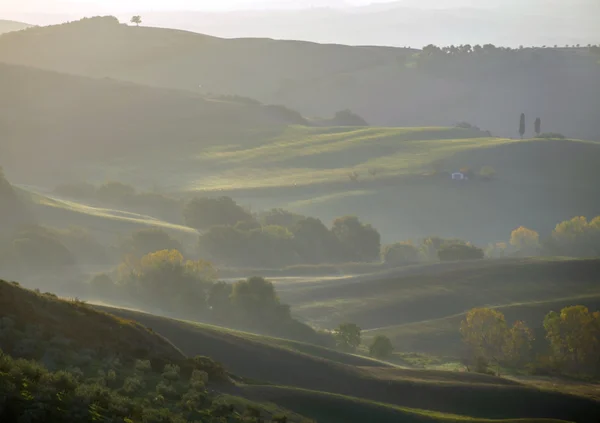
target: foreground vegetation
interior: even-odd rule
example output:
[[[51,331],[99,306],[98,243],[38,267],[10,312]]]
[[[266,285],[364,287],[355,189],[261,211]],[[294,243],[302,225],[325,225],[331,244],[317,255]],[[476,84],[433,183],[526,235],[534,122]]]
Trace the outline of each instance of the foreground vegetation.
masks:
[[[221,422],[225,419],[236,422],[275,422],[298,421],[298,416],[290,414],[290,420],[273,407],[269,408],[221,395],[216,390],[227,390],[233,383],[231,377],[220,364],[206,357],[187,358],[165,339],[136,323],[93,310],[81,303],[61,301],[51,294],[37,294],[0,280],[0,348],[0,419],[9,422],[26,420],[36,422],[88,421],[133,422],[173,422],[196,421]]]

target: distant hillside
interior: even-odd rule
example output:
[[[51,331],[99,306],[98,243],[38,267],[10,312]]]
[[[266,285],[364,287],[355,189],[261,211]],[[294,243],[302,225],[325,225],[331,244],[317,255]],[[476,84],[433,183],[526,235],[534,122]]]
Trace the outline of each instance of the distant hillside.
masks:
[[[25,23],[7,20],[1,20],[0,18],[0,34],[16,31],[18,31],[29,28],[33,25],[30,25]]]
[[[586,48],[559,48],[511,50],[489,49],[432,62],[418,50],[386,47],[355,47],[262,39],[221,39],[204,35],[167,29],[127,27],[110,18],[97,18],[79,22],[9,34],[0,37],[0,56],[6,62],[98,77],[109,77],[152,85],[197,91],[248,96],[267,103],[284,104],[308,116],[330,116],[339,110],[350,109],[374,125],[420,126],[447,125],[467,121],[500,135],[514,137],[518,135],[518,116],[522,111],[528,115],[528,135],[537,116],[541,118],[544,131],[560,132],[575,138],[600,140],[600,125],[594,112],[600,108],[600,87],[596,82],[600,76],[599,57]]]
[[[0,99],[0,105],[5,111],[0,117],[0,125],[6,129],[0,143],[3,163],[20,182],[47,180],[51,168],[55,181],[70,180],[82,170],[103,170],[98,179],[102,181],[111,177],[110,171],[126,172],[128,164],[121,161],[126,157],[141,156],[150,168],[156,168],[156,164],[179,160],[189,154],[195,154],[207,145],[251,142],[290,124],[305,123],[304,119],[297,113],[284,108],[237,101],[208,99],[193,92],[154,88],[106,79],[84,78],[10,65],[0,64],[0,84],[3,94]],[[32,155],[31,151],[43,151],[43,155]],[[90,168],[90,162],[99,166]],[[148,158],[155,163],[149,166]]]
[[[600,144],[576,140],[500,139],[475,128],[435,127],[386,128],[378,127],[313,127],[296,111],[237,97],[209,97],[188,91],[144,86],[120,81],[82,77],[0,63],[0,87],[4,87],[0,105],[5,110],[0,119],[6,135],[0,140],[3,162],[13,181],[53,189],[57,184],[76,180],[102,183],[116,179],[147,190],[157,185],[188,198],[201,192],[228,194],[253,211],[277,206],[329,221],[343,215],[357,215],[383,232],[383,243],[432,235],[461,238],[484,244],[507,239],[511,230],[523,224],[545,234],[559,222],[577,215],[595,216],[600,214],[595,182],[599,175]],[[451,180],[448,173],[467,167],[477,174],[488,165],[496,171],[493,180],[476,179],[460,185]],[[62,201],[37,198],[53,216],[78,206]],[[104,214],[121,221],[136,217],[96,205],[96,209],[85,208],[86,214]],[[348,177],[355,172],[359,175],[355,182]],[[46,153],[32,155],[32,150]]]

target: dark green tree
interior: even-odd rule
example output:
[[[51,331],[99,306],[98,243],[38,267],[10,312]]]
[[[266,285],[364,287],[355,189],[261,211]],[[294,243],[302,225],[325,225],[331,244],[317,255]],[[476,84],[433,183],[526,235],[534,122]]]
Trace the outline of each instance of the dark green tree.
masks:
[[[185,207],[183,212],[186,225],[201,230],[205,230],[213,226],[222,225],[228,225],[232,226],[241,221],[251,221],[255,219],[250,213],[240,206],[230,197],[222,196],[224,197],[212,198],[206,197],[196,198],[189,202]]]
[[[387,336],[379,335],[373,341],[369,348],[369,352],[371,356],[377,358],[381,359],[385,359],[390,358],[392,354],[394,349],[390,340]]]
[[[356,216],[345,216],[335,219],[333,224],[332,231],[345,249],[349,260],[366,261],[373,261],[377,260],[380,254],[381,244],[381,237],[378,231],[369,224],[363,224]]]
[[[135,26],[139,26],[142,22],[142,20],[141,16],[137,15],[136,15],[132,17],[130,21],[132,23],[137,25]]]
[[[523,112],[520,117],[519,132],[519,133],[522,139],[524,135],[526,130],[525,118],[525,114]]]
[[[539,136],[541,132],[541,120],[538,116],[535,121],[535,134]]]
[[[361,343],[361,328],[355,324],[351,323],[345,323],[339,325],[334,331],[334,337],[336,341],[336,346],[343,351],[354,352]]]

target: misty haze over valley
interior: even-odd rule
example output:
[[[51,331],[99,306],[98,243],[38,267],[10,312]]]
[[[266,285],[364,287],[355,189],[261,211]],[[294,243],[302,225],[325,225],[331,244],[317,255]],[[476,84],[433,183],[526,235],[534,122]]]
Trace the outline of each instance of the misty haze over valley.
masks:
[[[4,0],[0,5],[0,422],[53,422],[418,423],[597,423],[600,419],[600,29],[598,0],[419,1],[173,0]]]

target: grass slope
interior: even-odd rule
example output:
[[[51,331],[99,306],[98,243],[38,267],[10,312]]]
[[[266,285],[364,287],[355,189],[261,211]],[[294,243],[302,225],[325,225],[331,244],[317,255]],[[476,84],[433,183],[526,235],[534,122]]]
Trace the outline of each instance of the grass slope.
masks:
[[[463,422],[484,423],[494,422],[501,423],[557,423],[563,420],[529,418],[504,420],[495,420],[469,417],[415,409],[405,408],[345,396],[292,388],[279,387],[252,386],[243,388],[242,393],[254,399],[272,401],[316,420],[331,423],[340,423],[374,421],[383,423],[388,422],[425,423],[459,423]]]
[[[261,382],[342,395],[406,407],[432,411],[435,418],[436,412],[463,415],[482,419],[539,418],[556,418],[571,421],[592,422],[600,412],[599,403],[586,399],[532,388],[508,380],[487,376],[458,373],[428,372],[374,366],[372,361],[365,366],[363,359],[337,353],[309,350],[297,343],[286,343],[283,347],[279,341],[267,340],[231,331],[124,310],[111,309],[112,313],[138,321],[164,335],[188,355],[201,354],[216,357],[233,373],[251,380],[259,386]],[[307,395],[303,392],[280,391],[272,387],[256,389],[260,392],[268,392],[262,398],[266,400],[282,401],[285,407],[312,417],[309,405],[313,399],[319,402],[311,412],[328,422],[325,413],[330,412],[336,422],[348,417],[336,407],[340,403],[335,400],[327,404],[328,395],[320,393]],[[390,418],[389,412],[398,412],[384,408],[382,412]]]
[[[108,353],[112,352],[126,359],[146,359],[177,363],[185,358],[181,351],[164,338],[133,321],[120,318],[91,308],[76,301],[69,302],[47,294],[40,294],[24,289],[13,283],[0,281],[0,317],[9,317],[21,327],[31,326],[54,337],[63,337],[76,343],[79,347]]]
[[[577,302],[583,297],[594,299],[600,294],[596,276],[600,270],[600,259],[585,260],[528,258],[524,259],[503,259],[410,266],[377,274],[317,283],[296,284],[279,288],[280,296],[284,302],[291,304],[295,314],[309,321],[325,326],[332,327],[343,321],[355,322],[364,329],[373,329],[395,325],[416,323],[455,316],[474,307],[522,305],[522,309],[527,310],[532,306],[549,311],[554,302],[564,303]],[[515,313],[515,317],[528,317],[522,313]],[[530,321],[532,326],[540,322]],[[539,313],[535,313],[536,320]]]
[[[79,77],[0,63],[0,87],[3,92],[0,105],[8,111],[2,115],[2,124],[8,128],[1,143],[8,173],[21,183],[54,182],[92,177],[96,181],[127,179],[133,167],[138,178],[137,183],[151,186],[154,182],[164,186],[159,171],[171,172],[182,165],[188,155],[197,153],[207,146],[218,144],[260,139],[298,121],[298,116],[286,114],[279,109],[236,101],[208,99],[194,92],[154,88],[111,80]],[[33,158],[28,153],[42,149],[46,152],[43,158]],[[196,170],[204,173],[209,169]]]
[[[104,208],[85,204],[42,193],[28,187],[19,189],[19,193],[36,219],[40,224],[56,227],[81,226],[87,229],[103,240],[113,241],[117,237],[145,227],[158,227],[168,232],[177,238],[183,240],[186,246],[194,246],[197,242],[198,232],[194,229],[155,218],[151,216],[121,210]]]

